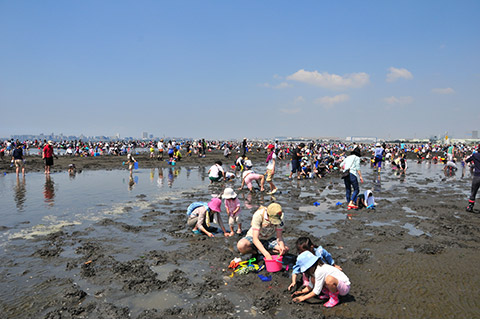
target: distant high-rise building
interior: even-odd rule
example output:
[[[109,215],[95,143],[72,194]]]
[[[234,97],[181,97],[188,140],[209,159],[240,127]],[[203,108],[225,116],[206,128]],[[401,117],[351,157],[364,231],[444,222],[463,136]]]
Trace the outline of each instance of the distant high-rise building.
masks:
[[[473,130],[472,133],[472,139],[478,139],[478,131],[477,130]]]
[[[148,139],[148,132],[143,132],[142,135],[142,139]]]

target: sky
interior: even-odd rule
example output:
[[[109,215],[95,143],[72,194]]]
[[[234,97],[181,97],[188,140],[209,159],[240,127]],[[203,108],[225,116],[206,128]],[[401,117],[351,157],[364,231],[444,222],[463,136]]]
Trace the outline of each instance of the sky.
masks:
[[[188,1],[104,0],[100,1],[0,0],[0,136],[7,137],[14,134],[114,135],[140,137],[144,131],[157,137],[187,137],[211,139],[293,137],[332,137],[425,138],[447,134],[454,138],[470,138],[473,130],[480,130],[480,1],[446,1],[440,0],[406,1],[254,1],[196,0]]]

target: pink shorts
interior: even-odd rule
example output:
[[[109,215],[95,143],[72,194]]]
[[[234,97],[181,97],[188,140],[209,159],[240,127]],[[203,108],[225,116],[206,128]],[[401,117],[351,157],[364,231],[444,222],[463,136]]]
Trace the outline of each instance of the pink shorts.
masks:
[[[343,281],[339,280],[338,281],[337,289],[339,293],[339,295],[344,296],[349,293],[350,289],[350,285],[346,285]]]
[[[245,182],[248,188],[250,189],[254,186],[252,186],[252,182],[261,178],[261,174],[251,173],[247,175],[245,179]]]

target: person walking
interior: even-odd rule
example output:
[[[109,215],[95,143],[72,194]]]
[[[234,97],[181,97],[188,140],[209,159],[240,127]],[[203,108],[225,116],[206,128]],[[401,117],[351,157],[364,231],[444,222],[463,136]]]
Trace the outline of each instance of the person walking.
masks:
[[[273,179],[275,172],[276,159],[276,155],[274,151],[274,146],[270,143],[267,148],[269,153],[268,154],[266,161],[267,165],[266,176],[266,180],[270,185],[270,192],[267,194],[273,194],[277,191],[277,187],[273,184]]]
[[[16,169],[16,174],[18,178],[19,174],[19,172],[21,168],[22,174],[22,176],[25,176],[25,168],[24,164],[23,145],[19,143],[13,151],[12,156],[12,161],[15,165]]]
[[[467,212],[474,212],[473,208],[475,203],[476,195],[480,186],[480,143],[477,147],[477,151],[468,157],[464,159],[465,163],[468,163],[473,161],[474,167],[473,177],[472,181],[471,190],[469,201],[469,203],[466,209]]]

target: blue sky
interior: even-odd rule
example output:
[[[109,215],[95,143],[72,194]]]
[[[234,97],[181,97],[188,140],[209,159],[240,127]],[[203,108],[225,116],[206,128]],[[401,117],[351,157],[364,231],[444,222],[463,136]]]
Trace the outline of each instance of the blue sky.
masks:
[[[162,1],[6,1],[0,0],[0,109],[2,121],[0,135],[52,133],[70,135],[115,135],[140,137],[143,131],[159,136],[182,136],[198,138],[244,138],[286,136],[374,136],[386,138],[413,137],[421,138],[447,133],[454,137],[470,137],[472,130],[480,130],[480,1]]]

